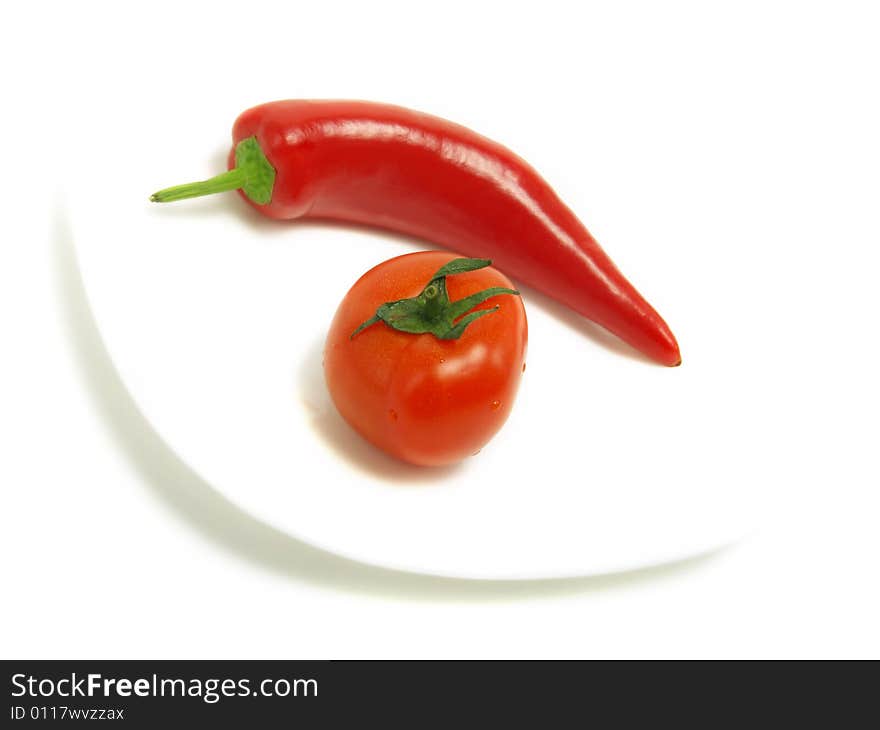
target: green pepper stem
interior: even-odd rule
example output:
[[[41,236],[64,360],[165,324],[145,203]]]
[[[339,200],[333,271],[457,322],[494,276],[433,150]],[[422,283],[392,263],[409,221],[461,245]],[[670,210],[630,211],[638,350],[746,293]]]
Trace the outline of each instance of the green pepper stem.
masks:
[[[251,200],[260,205],[265,205],[271,202],[276,172],[260,147],[255,137],[249,137],[239,142],[235,149],[235,168],[207,180],[179,185],[163,189],[153,194],[149,199],[154,202],[168,202],[240,189]]]
[[[221,192],[236,190],[243,186],[247,178],[245,171],[235,168],[206,180],[169,187],[155,193],[149,198],[153,202],[168,202],[208,195]]]

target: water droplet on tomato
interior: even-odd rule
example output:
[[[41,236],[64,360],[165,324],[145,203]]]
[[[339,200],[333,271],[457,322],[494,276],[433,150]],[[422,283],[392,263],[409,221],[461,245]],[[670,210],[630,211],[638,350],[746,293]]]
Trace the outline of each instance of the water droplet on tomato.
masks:
[[[491,403],[491,407],[493,410],[497,410],[500,406],[501,404],[499,400],[495,400]]]
[[[393,409],[390,409],[388,413],[390,420],[395,422],[398,420],[398,416],[397,412]]]

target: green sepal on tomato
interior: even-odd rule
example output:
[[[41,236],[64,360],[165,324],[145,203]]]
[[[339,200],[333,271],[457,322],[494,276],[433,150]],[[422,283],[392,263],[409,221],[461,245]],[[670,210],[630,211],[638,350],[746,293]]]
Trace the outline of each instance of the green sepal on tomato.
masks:
[[[379,448],[400,459],[417,465],[436,466],[457,462],[478,452],[499,430],[509,417],[524,370],[528,336],[525,308],[511,282],[484,259],[462,259],[448,252],[428,251],[400,256],[383,262],[363,275],[344,297],[331,324],[324,348],[324,369],[328,390],[339,413],[359,434]]]

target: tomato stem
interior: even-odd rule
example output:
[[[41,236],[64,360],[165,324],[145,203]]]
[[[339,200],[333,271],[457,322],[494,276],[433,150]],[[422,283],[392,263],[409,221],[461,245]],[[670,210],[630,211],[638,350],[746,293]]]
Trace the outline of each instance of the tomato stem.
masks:
[[[432,281],[423,291],[424,300],[424,314],[427,319],[432,320],[437,320],[442,313],[444,308],[444,303],[439,286]]]
[[[430,333],[439,339],[458,339],[472,322],[499,309],[500,305],[487,309],[469,311],[489,298],[504,294],[519,295],[517,290],[501,287],[491,287],[454,302],[450,302],[446,288],[446,277],[490,266],[491,262],[487,259],[458,258],[449,262],[438,270],[419,295],[412,298],[388,302],[380,306],[374,315],[362,323],[351,335],[350,340],[367,328],[381,321],[393,329],[414,334]]]

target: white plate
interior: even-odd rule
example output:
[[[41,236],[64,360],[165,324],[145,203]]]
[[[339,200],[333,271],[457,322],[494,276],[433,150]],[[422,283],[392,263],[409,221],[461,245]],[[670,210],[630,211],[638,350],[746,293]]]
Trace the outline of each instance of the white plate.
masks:
[[[670,266],[654,276],[648,293],[649,265],[629,274],[668,319],[682,345],[685,365],[674,370],[652,365],[596,328],[526,289],[524,296],[530,323],[529,359],[517,405],[503,431],[477,456],[451,469],[425,470],[397,463],[360,440],[336,414],[323,384],[321,361],[322,338],[339,301],[358,276],[381,260],[425,246],[381,233],[332,225],[265,221],[233,193],[161,206],[147,202],[152,189],[221,171],[225,151],[216,147],[231,120],[220,119],[212,148],[189,125],[165,139],[128,127],[126,139],[102,137],[91,164],[67,190],[68,207],[90,304],[117,369],[146,416],[180,457],[243,510],[298,538],[346,556],[378,565],[443,575],[488,578],[535,578],[596,574],[651,565],[711,550],[741,536],[755,524],[754,490],[763,486],[761,445],[771,425],[753,417],[762,387],[729,352],[729,339],[718,332],[718,321],[734,320],[742,301],[694,306],[692,278]],[[630,244],[627,261],[640,261],[640,250]],[[112,186],[105,181],[108,169],[116,170]],[[126,146],[124,166],[116,156]]]

